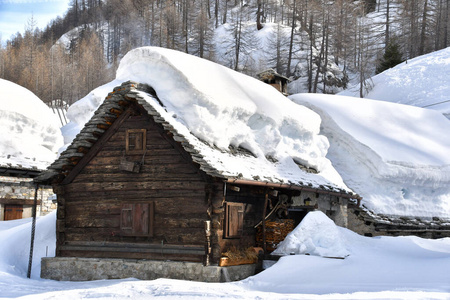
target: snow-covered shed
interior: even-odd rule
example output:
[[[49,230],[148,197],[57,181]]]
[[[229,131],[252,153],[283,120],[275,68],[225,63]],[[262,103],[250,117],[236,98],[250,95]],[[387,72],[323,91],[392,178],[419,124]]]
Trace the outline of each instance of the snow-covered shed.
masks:
[[[286,77],[278,73],[273,69],[267,69],[257,74],[257,78],[265,83],[269,84],[275,88],[280,92],[285,95],[287,95],[288,94],[287,89],[289,81],[290,82],[289,78]]]
[[[6,80],[0,79],[0,86],[1,90],[0,97],[0,220],[10,220],[31,217],[35,195],[37,204],[37,215],[43,215],[55,209],[55,205],[50,198],[53,193],[50,187],[41,186],[36,195],[36,188],[32,181],[43,170],[56,158],[58,149],[62,144],[62,136],[56,119],[48,107],[35,95],[30,91],[16,84]]]
[[[282,226],[295,225],[309,210],[320,209],[342,226],[346,226],[346,205],[349,199],[360,198],[343,185],[324,154],[327,144],[317,133],[318,129],[317,116],[311,111],[294,104],[266,84],[207,61],[169,50],[151,47],[134,50],[123,59],[118,72],[118,79],[129,78],[145,82],[127,81],[114,88],[60,157],[35,182],[53,184],[58,200],[56,257],[42,259],[42,274],[44,278],[79,280],[107,278],[134,277],[149,279],[163,277],[210,281],[224,281],[222,267],[241,263],[240,255],[254,247],[269,248],[275,234],[270,232],[270,222],[262,222],[265,218]],[[185,70],[196,70],[188,64],[204,69],[215,68],[210,77],[218,76],[227,81],[228,85],[211,87],[200,74],[202,86],[192,77],[186,76]],[[230,280],[242,278],[254,273],[254,263],[242,266],[227,267]],[[314,124],[303,124],[269,106],[278,101],[285,101],[289,112],[309,120]],[[264,100],[266,111],[254,104],[259,100]],[[215,94],[224,96],[227,102],[216,101]],[[205,86],[214,89],[216,93],[209,93]],[[241,94],[240,85],[245,86],[246,92]],[[218,113],[214,119],[207,113]]]

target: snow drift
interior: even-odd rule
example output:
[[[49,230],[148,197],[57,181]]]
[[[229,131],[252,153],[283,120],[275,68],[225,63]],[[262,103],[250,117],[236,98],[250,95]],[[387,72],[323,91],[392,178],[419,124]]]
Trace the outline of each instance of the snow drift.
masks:
[[[35,95],[30,91],[16,84],[6,80],[0,79],[0,88],[2,91],[0,94],[0,165],[9,167],[32,168],[45,169],[56,158],[58,150],[62,145],[63,142],[58,119],[46,105]]]
[[[340,232],[334,222],[321,211],[314,211],[308,213],[298,226],[291,232],[287,235],[284,241],[282,241],[272,253],[272,255],[278,255],[282,256],[298,254],[303,254],[327,257],[336,257],[343,258],[349,255],[349,253],[346,247]]]
[[[335,246],[331,243],[318,242],[322,237],[329,236],[328,230],[339,234],[341,245],[351,254],[344,259],[332,259],[309,255],[290,255],[283,257],[272,267],[254,276],[240,282],[224,283],[208,283],[163,279],[148,281],[132,279],[77,282],[44,280],[39,278],[40,264],[41,257],[54,255],[56,240],[55,213],[38,218],[37,222],[32,273],[31,279],[26,279],[31,227],[31,219],[0,222],[0,290],[2,299],[126,299],[147,299],[155,297],[163,299],[215,299],[219,298],[240,299],[447,299],[450,291],[450,239],[427,240],[415,237],[381,237],[371,238],[358,235],[344,228],[336,226],[328,218],[314,211],[306,216],[309,224],[322,224],[321,229],[310,226],[303,226],[305,236],[310,237],[316,246],[320,245],[322,253],[334,253]]]
[[[363,205],[374,212],[387,215],[425,217],[439,217],[450,218],[450,123],[440,112],[411,106],[373,100],[341,96],[302,94],[298,94],[290,97],[295,102],[309,107],[321,115],[322,121],[321,132],[328,137],[331,145],[327,156],[343,178],[345,183],[363,197]]]

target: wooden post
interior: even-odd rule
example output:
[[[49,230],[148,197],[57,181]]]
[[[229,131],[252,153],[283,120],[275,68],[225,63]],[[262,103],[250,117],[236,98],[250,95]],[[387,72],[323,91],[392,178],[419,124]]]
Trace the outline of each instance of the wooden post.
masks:
[[[35,189],[34,201],[32,209],[32,219],[31,234],[30,251],[28,269],[27,274],[27,278],[31,278],[31,274],[33,255],[34,245],[35,231],[36,219],[37,201],[37,197],[39,186],[39,184],[36,184]]]
[[[263,210],[262,224],[263,236],[263,246],[264,256],[266,256],[267,247],[266,246],[266,219],[265,221],[267,211],[268,197],[268,191],[266,188],[265,197],[265,198]]]
[[[204,264],[205,266],[209,266],[211,262],[210,263],[211,249],[212,251],[211,244],[211,221],[209,220],[205,221],[204,220],[205,230],[206,241],[205,248],[206,252]]]

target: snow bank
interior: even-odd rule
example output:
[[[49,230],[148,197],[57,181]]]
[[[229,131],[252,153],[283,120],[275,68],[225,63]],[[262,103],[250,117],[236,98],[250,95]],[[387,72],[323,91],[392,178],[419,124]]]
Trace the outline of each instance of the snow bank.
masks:
[[[0,272],[4,272],[24,277],[27,275],[30,250],[31,232],[31,218],[0,222],[0,249]],[[42,217],[37,218],[35,233],[35,239],[31,278],[40,278],[41,257],[51,257],[55,257],[56,239],[55,233],[56,231],[56,211]]]
[[[331,145],[327,156],[343,178],[345,183],[363,197],[363,204],[369,209],[377,213],[389,215],[427,217],[433,216],[450,218],[450,147],[450,122],[437,111],[380,101],[341,96],[301,94],[289,97],[295,102],[309,107],[321,115],[322,121],[321,133],[328,137]]]
[[[447,299],[450,291],[450,239],[427,240],[415,237],[382,237],[372,238],[360,236],[344,228],[334,227],[340,235],[340,240],[351,255],[343,259],[332,259],[309,255],[290,255],[283,257],[272,267],[254,276],[240,282],[224,283],[208,283],[163,279],[148,281],[131,279],[76,282],[45,280],[39,278],[40,258],[46,256],[54,256],[54,248],[56,243],[55,212],[37,219],[35,247],[31,280],[26,278],[31,230],[31,219],[0,222],[0,290],[2,299],[86,299],[148,299],[154,297],[165,299],[215,299],[219,298],[244,299]],[[330,229],[325,218],[314,212],[309,218],[310,226],[303,226],[305,236],[325,236]],[[316,245],[328,245],[323,248],[333,249],[331,244],[315,241]],[[322,230],[316,230],[312,223],[321,226]]]
[[[450,118],[450,101],[449,103],[450,87],[449,81],[450,73],[450,47],[445,49],[414,58],[385,71],[371,78],[369,83],[374,87],[365,96],[365,98],[405,104],[421,107],[428,107],[444,114]],[[356,85],[338,94],[340,95],[359,97],[359,87]]]
[[[45,169],[56,157],[58,148],[61,147],[63,142],[58,119],[46,105],[35,95],[30,91],[18,85],[6,80],[0,79],[0,88],[2,91],[0,94],[0,165],[16,167]]]
[[[412,236],[406,237],[381,237],[371,238],[358,235],[347,229],[338,227],[342,239],[351,254],[344,259],[334,259],[304,255],[291,255],[282,257],[274,266],[241,282],[249,289],[269,292],[288,293],[304,293],[321,294],[326,298],[339,299],[343,298],[358,299],[379,299],[374,295],[362,295],[363,292],[395,291],[401,293],[395,296],[391,294],[379,295],[381,299],[411,299],[407,292],[434,291],[443,291],[450,292],[450,274],[446,270],[450,265],[450,239],[427,240]],[[444,299],[449,295],[417,295],[412,298],[419,299],[423,298]],[[345,293],[358,293],[351,295],[342,295]]]
[[[338,257],[342,258],[348,256],[349,254],[338,228],[333,221],[326,216],[322,211],[315,211],[313,212],[309,212],[296,228],[286,236],[285,240],[278,245],[276,250],[272,252],[272,255],[280,255],[282,256],[296,254],[305,254],[326,257]]]

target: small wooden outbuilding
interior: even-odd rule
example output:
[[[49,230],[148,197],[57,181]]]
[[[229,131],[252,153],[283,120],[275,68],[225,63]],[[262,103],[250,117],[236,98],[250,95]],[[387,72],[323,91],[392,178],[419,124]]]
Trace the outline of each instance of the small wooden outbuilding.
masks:
[[[287,86],[290,81],[289,78],[277,73],[274,69],[268,69],[264,71],[257,74],[257,78],[265,83],[269,84],[275,88],[280,92],[285,95],[289,95],[288,94]]]
[[[163,118],[159,112],[162,106],[153,104],[159,101],[155,91],[149,86],[132,82],[127,82],[114,89],[70,145],[46,171],[34,180],[38,183],[52,184],[57,197],[58,206],[56,230],[57,241],[55,258],[45,258],[42,263],[42,277],[63,280],[81,280],[132,276],[147,279],[166,277],[210,281],[236,280],[251,275],[254,268],[240,273],[238,266],[226,276],[220,267],[243,263],[256,263],[257,253],[270,250],[309,210],[321,209],[342,226],[346,225],[346,202],[359,196],[333,186],[315,186],[310,183],[296,184],[244,179],[240,176],[231,177],[203,158],[198,147],[211,148],[211,151],[222,151],[204,143],[193,145],[187,137],[179,132],[171,121]],[[231,149],[227,155],[252,158],[244,149]],[[212,268],[216,275],[204,275]]]

